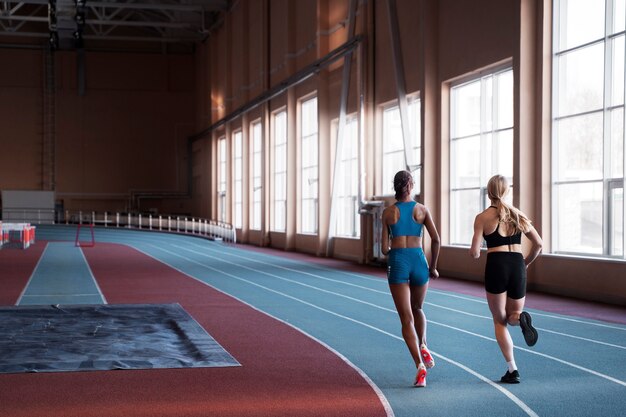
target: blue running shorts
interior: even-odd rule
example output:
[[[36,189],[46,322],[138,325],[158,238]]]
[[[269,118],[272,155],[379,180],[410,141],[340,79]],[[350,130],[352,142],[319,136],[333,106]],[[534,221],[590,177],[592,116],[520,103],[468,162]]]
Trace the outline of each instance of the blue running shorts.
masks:
[[[426,284],[429,279],[429,267],[424,252],[420,246],[415,248],[392,248],[388,255],[388,264],[387,275],[389,284],[395,284],[408,283],[412,286],[421,286]]]

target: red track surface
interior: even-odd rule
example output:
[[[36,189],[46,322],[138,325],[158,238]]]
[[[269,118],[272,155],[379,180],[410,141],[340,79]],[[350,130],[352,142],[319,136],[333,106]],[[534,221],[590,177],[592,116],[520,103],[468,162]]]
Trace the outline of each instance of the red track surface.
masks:
[[[294,329],[255,310],[128,247],[112,244],[99,243],[93,248],[83,250],[109,304],[132,303],[179,303],[230,353],[241,363],[242,367],[151,370],[132,370],[0,375],[0,416],[15,417],[78,416],[82,417],[205,416],[325,416],[386,416],[385,410],[376,394],[357,372],[331,352]],[[40,242],[26,251],[0,251],[0,302],[4,305],[13,305],[29,279],[44,245]]]

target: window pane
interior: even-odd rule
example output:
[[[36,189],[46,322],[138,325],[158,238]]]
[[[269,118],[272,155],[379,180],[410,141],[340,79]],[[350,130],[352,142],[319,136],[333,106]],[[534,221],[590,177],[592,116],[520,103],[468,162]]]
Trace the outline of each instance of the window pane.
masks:
[[[624,37],[623,35],[616,38],[611,42],[612,52],[612,77],[611,82],[612,86],[611,91],[611,96],[609,102],[613,105],[624,105],[624,47],[625,49],[624,41]]]
[[[408,108],[411,138],[412,154],[412,164],[417,165],[421,165],[421,109],[420,111],[421,104],[420,100],[414,99],[409,103]],[[419,178],[414,176],[414,181],[419,182]]]
[[[624,256],[623,247],[623,211],[624,207],[623,196],[623,188],[613,188],[610,197],[611,203],[610,205],[611,209],[611,224],[610,237],[611,255],[616,256]]]
[[[318,128],[317,123],[318,123],[317,112],[317,99],[316,97],[303,102],[302,103],[302,121],[301,119],[302,127],[302,135],[306,136],[317,133]]]
[[[513,88],[513,71],[507,71],[497,75],[497,87],[498,91],[497,96],[497,119],[495,127],[497,129],[511,128],[514,124],[513,117],[513,107],[514,103],[513,96],[514,89]]]
[[[451,195],[452,199],[451,203],[453,216],[451,219],[452,244],[470,245],[473,231],[474,218],[481,208],[480,201],[480,190],[464,190],[462,191],[453,191]]]
[[[407,164],[413,166],[417,166],[421,165],[421,119],[420,111],[421,105],[419,98],[408,98],[408,103],[407,108],[408,118],[407,122],[410,136],[407,141],[409,148],[407,151],[408,156],[405,156],[405,144],[401,121],[400,111],[399,106],[390,107],[385,109],[383,113],[383,134],[382,143],[383,147],[382,164],[382,195],[393,195],[393,177],[397,171],[407,169]],[[420,178],[414,178],[414,182],[419,182]]]
[[[513,177],[513,129],[501,131],[495,134],[493,145],[495,158],[494,165],[494,169],[490,176],[497,174],[505,176],[511,185]]]
[[[481,187],[480,166],[480,162],[481,158],[480,153],[480,136],[469,137],[469,138],[454,140],[451,145],[452,147],[451,152],[453,160],[452,169],[452,187],[455,188]]]
[[[317,233],[317,200],[313,199],[304,199],[302,202],[302,233]]]
[[[557,138],[556,156],[558,165],[557,181],[568,181],[594,179],[601,179],[603,175],[602,166],[603,144],[602,113],[595,114],[565,119],[557,122],[558,133]]]
[[[597,254],[602,254],[603,250],[602,229],[603,231],[602,182],[596,183],[580,183],[557,185],[555,187],[558,200],[558,212],[555,220],[557,224],[558,250],[566,252]]]
[[[337,179],[336,224],[336,234],[339,236],[355,237],[360,235],[360,229],[354,225],[359,224],[358,204],[356,204],[358,191],[358,122],[356,118],[351,118],[346,121],[345,132],[341,154],[339,155],[340,161],[339,171]]]
[[[624,170],[623,172],[624,150],[624,121],[623,117],[624,113],[623,107],[614,110],[607,114],[610,119],[611,136],[609,159],[610,157],[610,178],[623,178]]]
[[[285,231],[286,220],[285,216],[286,212],[286,172],[287,168],[286,164],[287,150],[286,137],[287,125],[286,112],[282,111],[274,115],[274,189],[273,214],[272,230],[281,232]]]
[[[274,225],[274,230],[277,231],[284,232],[286,229],[286,201],[276,202],[274,209],[275,210]]]
[[[625,0],[613,0],[614,4],[613,23],[613,33],[617,33],[625,30],[625,26],[626,10],[625,6],[626,2]]]
[[[413,192],[416,196],[421,194],[421,167],[411,172],[414,181],[414,185]]]
[[[560,32],[559,41],[559,50],[564,50],[596,40],[604,36],[605,9],[605,0],[560,0],[559,21]]]
[[[383,117],[383,126],[384,130],[383,135],[384,139],[383,146],[383,153],[393,152],[404,149],[404,145],[401,121],[400,112],[398,107],[394,107],[385,110]]]
[[[481,107],[480,100],[480,95],[481,85],[480,80],[468,84],[453,88],[452,91],[452,137],[463,137],[480,133],[480,111]]]
[[[261,219],[262,177],[262,171],[261,167],[262,161],[262,127],[261,123],[257,122],[252,125],[252,141],[251,145],[252,159],[251,181],[252,187],[252,204],[250,216],[250,228],[254,230],[260,230],[261,226]]]
[[[398,171],[406,169],[405,156],[403,151],[397,151],[393,153],[388,153],[383,155],[383,165],[382,163],[383,171],[382,177],[383,179],[383,186],[382,191],[383,195],[394,195],[393,183],[393,179],[395,175]]]
[[[317,126],[318,122],[317,111],[317,97],[309,100],[302,102],[301,115],[301,130],[300,134],[301,152],[301,199],[300,203],[301,221],[301,232],[306,233],[317,233],[317,225],[318,165],[318,143]]]
[[[557,112],[559,116],[574,114],[594,110],[601,109],[603,105],[604,55],[604,48],[602,43],[570,52],[559,57],[558,62],[559,91]]]

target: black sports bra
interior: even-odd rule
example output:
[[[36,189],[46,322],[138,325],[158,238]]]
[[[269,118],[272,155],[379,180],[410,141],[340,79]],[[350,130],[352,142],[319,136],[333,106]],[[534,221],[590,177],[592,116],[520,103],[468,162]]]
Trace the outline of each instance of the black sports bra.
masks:
[[[521,244],[521,237],[522,233],[520,232],[510,236],[504,236],[500,235],[497,228],[494,232],[488,235],[484,235],[485,240],[488,248],[496,247],[500,246],[517,244]]]
[[[487,235],[482,234],[486,242],[487,248],[509,245],[517,244],[521,244],[521,232],[516,233],[510,236],[504,236],[500,235],[499,231],[499,224],[495,231]]]

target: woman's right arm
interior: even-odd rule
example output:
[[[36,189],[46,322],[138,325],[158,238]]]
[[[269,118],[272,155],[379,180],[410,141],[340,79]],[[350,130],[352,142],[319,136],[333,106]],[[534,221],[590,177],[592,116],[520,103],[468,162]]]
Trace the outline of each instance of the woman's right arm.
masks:
[[[480,256],[480,250],[483,238],[483,228],[482,221],[480,221],[480,215],[477,215],[474,222],[474,231],[471,246],[469,253],[474,259],[478,259]]]
[[[382,222],[381,241],[381,250],[382,254],[386,256],[389,252],[390,248],[389,241],[389,231],[387,221],[387,208],[383,212],[381,222]]]

